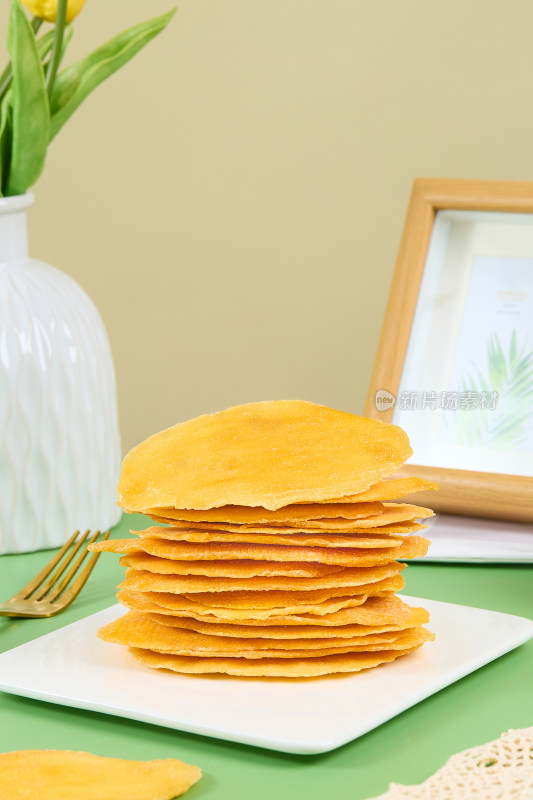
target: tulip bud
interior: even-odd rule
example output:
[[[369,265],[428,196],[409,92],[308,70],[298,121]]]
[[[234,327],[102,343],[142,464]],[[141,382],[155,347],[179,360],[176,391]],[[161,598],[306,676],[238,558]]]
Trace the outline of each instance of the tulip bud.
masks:
[[[55,22],[57,13],[58,0],[21,0],[24,6],[29,10],[31,14],[48,22]],[[66,24],[70,23],[79,13],[85,4],[85,0],[68,0],[66,16]]]

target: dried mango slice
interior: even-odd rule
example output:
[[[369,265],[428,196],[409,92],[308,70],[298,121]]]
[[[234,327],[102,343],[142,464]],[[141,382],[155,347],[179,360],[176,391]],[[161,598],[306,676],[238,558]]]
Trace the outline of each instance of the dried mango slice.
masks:
[[[336,503],[357,503],[364,502],[393,500],[410,494],[428,490],[438,490],[438,485],[429,480],[414,476],[409,477],[385,480],[377,483],[365,491],[354,495],[341,497],[324,501],[325,504]]]
[[[210,594],[203,602],[196,602],[195,596],[175,595],[157,592],[148,592],[121,590],[116,597],[129,609],[193,619],[206,622],[254,625],[303,625],[396,624],[406,620],[409,615],[409,607],[398,598],[392,595],[391,591],[400,588],[403,581],[401,576],[381,582],[388,585],[389,593],[370,597],[365,594],[344,596],[345,589],[338,591],[329,599],[316,599],[317,592],[241,592],[218,593],[224,597],[225,606],[217,605],[218,596]],[[246,599],[227,600],[228,595],[257,595],[257,601]],[[265,599],[267,594],[276,595],[275,599]],[[298,600],[305,594],[312,595],[307,599]],[[298,596],[291,604],[291,595]],[[210,602],[212,597],[217,598]]]
[[[177,594],[203,592],[213,592],[239,590],[262,591],[276,589],[294,591],[324,588],[349,587],[376,582],[398,574],[404,569],[405,565],[393,562],[384,566],[368,568],[345,568],[325,576],[312,578],[283,576],[239,578],[229,577],[211,577],[200,575],[166,575],[128,567],[124,582],[118,587],[143,591],[169,592]]]
[[[405,495],[426,490],[438,490],[437,484],[425,479],[412,476],[404,478],[381,481],[359,494],[327,500],[319,504],[300,503],[283,507],[275,512],[259,507],[235,506],[231,505],[202,510],[191,510],[176,508],[158,508],[146,509],[145,513],[157,515],[171,519],[194,521],[218,521],[230,523],[270,522],[281,522],[298,519],[310,519],[322,517],[338,517],[355,518],[359,512],[352,506],[365,505],[365,511],[359,515],[364,516],[368,505],[399,498]]]
[[[158,559],[181,561],[228,561],[301,562],[311,562],[315,564],[329,564],[337,566],[359,567],[374,566],[399,559],[408,559],[425,555],[430,542],[422,537],[411,536],[398,546],[391,548],[362,549],[305,547],[307,546],[261,545],[250,543],[189,543],[146,538],[139,540],[126,539],[105,541],[97,548],[91,545],[90,549],[128,554],[127,565],[144,569],[142,560],[136,562],[131,558],[131,554],[145,554]],[[225,575],[224,571],[217,572],[219,566],[214,566],[214,574]],[[196,572],[190,574],[211,574],[211,572]],[[165,572],[165,568],[153,570]]]
[[[105,641],[128,646],[185,656],[206,657],[233,657],[253,659],[268,658],[314,658],[337,653],[362,652],[385,650],[407,649],[417,645],[420,639],[420,628],[409,628],[381,640],[377,637],[364,640],[359,637],[340,639],[309,638],[303,641],[297,638],[291,639],[242,638],[206,634],[175,626],[167,626],[159,623],[151,616],[137,612],[131,612],[98,630],[98,636]]]
[[[278,561],[274,562],[254,560],[232,560],[214,561],[210,560],[184,561],[161,558],[143,553],[133,553],[120,559],[120,565],[164,575],[191,576],[207,576],[215,579],[230,578],[243,579],[256,577],[273,577],[320,578],[344,571],[344,566],[315,563]]]
[[[309,504],[298,504],[286,506],[276,511],[272,511],[259,507],[235,506],[226,506],[202,510],[192,510],[168,508],[156,508],[148,509],[143,513],[153,514],[170,519],[191,522],[220,522],[238,524],[257,524],[288,525],[295,522],[312,520],[327,517],[343,517],[347,519],[356,519],[378,514],[384,510],[381,502],[362,502],[358,503],[334,504],[330,507],[321,503]]]
[[[400,427],[299,400],[254,402],[190,420],[154,435],[129,452],[124,460],[118,488],[118,504],[131,511],[165,507],[201,510],[227,505],[258,506],[271,510],[302,501],[319,502],[329,498],[353,495],[366,490],[402,465],[412,453],[407,436]]]
[[[411,628],[420,627],[429,621],[429,614],[424,608],[409,608],[407,618],[402,622],[387,625],[381,621],[376,625],[339,625],[332,627],[320,626],[254,626],[200,621],[188,618],[169,616],[155,613],[149,614],[150,618],[163,625],[186,628],[201,633],[217,636],[252,638],[265,638],[271,640],[286,640],[297,641],[301,639],[310,639],[318,641],[325,639],[341,640],[346,638],[355,641],[372,640],[372,637],[389,635]]]
[[[115,800],[171,800],[187,791],[201,776],[201,769],[174,759],[143,761],[137,761],[103,757],[84,752],[53,750],[26,750],[0,754],[0,797],[6,800],[28,800],[35,797],[44,800],[98,800],[111,797]]]
[[[177,672],[193,674],[202,674],[219,673],[243,677],[271,677],[308,678],[343,672],[352,673],[375,667],[410,653],[433,636],[421,628],[420,641],[413,648],[405,650],[385,650],[378,652],[371,652],[339,654],[313,658],[294,658],[290,659],[268,658],[256,660],[233,658],[198,658],[159,653],[138,648],[130,648],[130,652],[141,663],[152,668],[171,670]]]
[[[408,504],[384,503],[384,510],[378,514],[359,519],[325,518],[291,522],[276,526],[269,524],[262,525],[253,523],[231,524],[219,522],[215,523],[199,522],[193,523],[197,530],[214,531],[239,532],[241,531],[268,534],[299,532],[309,533],[322,531],[330,533],[349,533],[366,532],[379,533],[381,529],[394,523],[413,523],[416,519],[432,517],[435,513],[431,510],[420,506]],[[192,523],[175,520],[161,520],[170,523],[177,529],[189,529]]]
[[[289,530],[278,533],[259,533],[247,531],[230,532],[214,531],[169,527],[151,527],[140,532],[132,531],[142,538],[149,538],[155,536],[173,541],[200,542],[226,542],[270,544],[302,545],[315,547],[354,548],[386,548],[396,546],[402,543],[404,536],[428,527],[417,523],[406,523],[402,525],[387,525],[375,530],[361,530],[356,532],[335,534],[319,531],[300,533]],[[95,550],[102,549],[99,543],[90,547]]]

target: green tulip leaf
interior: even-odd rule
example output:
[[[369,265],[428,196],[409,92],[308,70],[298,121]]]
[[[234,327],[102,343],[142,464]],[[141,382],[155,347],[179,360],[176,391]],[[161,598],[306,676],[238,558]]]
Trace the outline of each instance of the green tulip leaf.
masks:
[[[36,40],[37,51],[42,62],[51,49],[54,37],[54,32],[53,30]],[[0,77],[0,101],[7,94],[12,82],[12,65],[10,60]]]
[[[54,30],[52,30],[36,40],[37,51],[41,60],[42,61],[49,52],[52,46],[53,41],[54,37]]]
[[[46,92],[43,69],[33,31],[19,0],[13,0],[10,15],[8,33],[8,48],[12,63],[13,77],[11,89],[11,154],[9,172],[4,181],[6,195],[22,194],[37,180],[43,168],[49,139],[50,121],[50,111],[48,97]]]
[[[3,186],[5,182],[5,178],[8,172],[11,148],[11,122],[10,118],[11,114],[10,99],[10,93],[3,98],[0,107],[0,188],[1,186],[0,195],[4,195]]]
[[[135,55],[142,48],[165,28],[175,13],[175,8],[166,14],[136,25],[121,33],[77,63],[64,70],[57,76],[50,99],[51,117],[50,140],[54,138],[57,133],[82,102],[98,85],[115,72]]]

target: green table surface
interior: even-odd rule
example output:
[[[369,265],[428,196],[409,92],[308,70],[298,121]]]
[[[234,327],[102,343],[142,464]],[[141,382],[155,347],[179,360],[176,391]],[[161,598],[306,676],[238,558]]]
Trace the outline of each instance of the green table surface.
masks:
[[[454,752],[494,739],[507,729],[533,726],[533,640],[409,709],[368,734],[330,753],[313,756],[294,756],[185,733],[117,717],[40,702],[0,693],[0,751],[49,748],[83,750],[102,755],[134,759],[178,758],[201,767],[205,776],[188,794],[186,798],[271,800],[329,798],[365,799],[386,791],[389,782],[418,783],[440,767]],[[495,610],[533,618],[533,572],[530,566],[427,564],[411,564],[406,572],[406,594]],[[7,650],[111,605],[123,572],[115,555],[103,554],[78,600],[58,617],[40,620],[0,619],[0,651]],[[0,588],[3,597],[8,598],[30,579],[52,555],[51,551],[0,557]],[[129,528],[147,527],[143,518],[128,516],[113,530],[113,537],[125,536]]]

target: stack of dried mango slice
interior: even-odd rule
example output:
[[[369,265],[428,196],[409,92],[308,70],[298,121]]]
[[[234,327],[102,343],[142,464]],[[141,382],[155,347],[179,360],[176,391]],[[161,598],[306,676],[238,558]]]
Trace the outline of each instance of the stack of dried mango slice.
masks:
[[[119,487],[119,504],[129,512],[139,512],[167,525],[140,530],[137,539],[112,540],[93,545],[92,549],[124,553],[121,563],[128,568],[117,598],[132,611],[99,631],[102,639],[128,646],[137,660],[148,666],[188,673],[222,673],[245,676],[308,677],[367,669],[409,653],[434,637],[423,626],[429,619],[425,609],[408,607],[395,593],[403,587],[403,560],[424,555],[429,541],[415,534],[423,527],[417,520],[433,515],[429,509],[395,501],[406,494],[436,486],[418,478],[384,480],[412,454],[406,434],[396,426],[301,401],[275,401],[248,404],[191,420],[150,437],[125,456]]]

